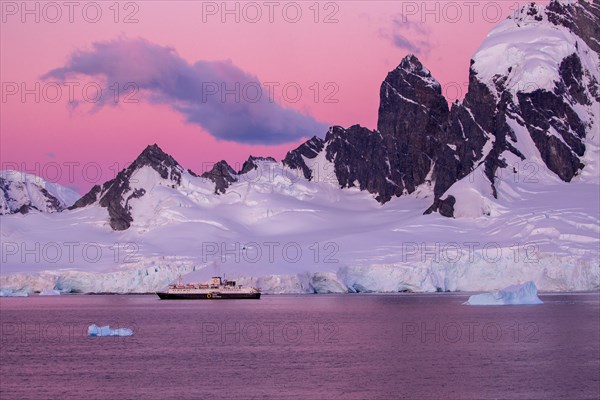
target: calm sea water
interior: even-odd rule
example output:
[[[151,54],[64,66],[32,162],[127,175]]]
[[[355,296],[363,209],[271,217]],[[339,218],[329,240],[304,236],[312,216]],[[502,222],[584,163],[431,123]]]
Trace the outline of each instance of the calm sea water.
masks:
[[[0,363],[0,399],[53,399],[70,398],[103,399],[407,399],[598,399],[600,395],[600,302],[597,294],[543,294],[544,306],[472,307],[462,305],[468,296],[453,294],[263,296],[260,301],[160,301],[156,296],[67,296],[0,299],[1,338]],[[86,337],[88,324],[134,328],[134,337]]]

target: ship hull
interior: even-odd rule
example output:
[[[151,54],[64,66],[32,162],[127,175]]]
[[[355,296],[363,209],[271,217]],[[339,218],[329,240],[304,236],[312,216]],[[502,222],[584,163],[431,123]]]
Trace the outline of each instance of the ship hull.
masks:
[[[157,292],[157,294],[161,300],[215,300],[238,299],[260,299],[261,293],[179,293]]]

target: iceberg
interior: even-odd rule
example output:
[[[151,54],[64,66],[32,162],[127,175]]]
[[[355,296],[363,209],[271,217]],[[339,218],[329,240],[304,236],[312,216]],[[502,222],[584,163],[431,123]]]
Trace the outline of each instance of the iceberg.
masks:
[[[530,304],[544,304],[537,295],[537,287],[533,281],[529,281],[525,283],[509,286],[496,292],[478,294],[470,296],[468,301],[464,304],[473,305],[507,305]]]
[[[88,327],[88,336],[94,337],[115,336],[133,336],[133,331],[128,328],[120,328],[112,329],[109,325],[100,327],[94,324],[93,324]]]

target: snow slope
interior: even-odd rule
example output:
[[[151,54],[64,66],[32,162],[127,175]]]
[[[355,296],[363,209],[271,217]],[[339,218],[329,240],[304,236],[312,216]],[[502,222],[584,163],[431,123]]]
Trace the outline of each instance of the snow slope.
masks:
[[[563,59],[575,52],[582,57],[583,67],[597,77],[599,67],[597,54],[589,49],[587,45],[571,31],[562,26],[554,25],[548,21],[548,16],[543,7],[529,4],[521,8],[519,12],[498,24],[488,35],[476,53],[473,59],[473,67],[482,82],[486,82],[491,89],[495,91],[494,78],[498,76],[508,76],[507,81],[502,85],[513,93],[518,91],[527,93],[539,89],[552,90],[559,79],[558,68]]]
[[[268,293],[435,291],[439,290],[488,291],[531,280],[542,290],[590,290],[599,288],[599,185],[591,183],[522,183],[510,187],[511,196],[501,196],[490,216],[451,219],[435,214],[422,216],[422,210],[431,201],[426,197],[408,196],[395,199],[382,206],[369,194],[356,189],[340,190],[328,182],[308,182],[277,163],[260,162],[258,169],[240,177],[224,195],[214,195],[211,181],[183,173],[181,186],[175,189],[159,184],[162,178],[154,170],[142,168],[134,174],[137,182],[150,189],[144,197],[133,200],[133,223],[127,231],[115,231],[110,228],[106,209],[96,206],[50,214],[2,216],[2,261],[1,288],[28,291],[52,289],[85,292],[145,292],[159,289],[182,274],[186,281],[204,280],[215,274],[258,286]]]
[[[18,212],[28,212],[31,210],[37,210],[43,212],[54,212],[63,210],[73,204],[80,196],[77,192],[58,184],[48,182],[37,176],[18,171],[10,170],[2,170],[0,173],[0,189],[3,195],[0,198],[0,215]]]

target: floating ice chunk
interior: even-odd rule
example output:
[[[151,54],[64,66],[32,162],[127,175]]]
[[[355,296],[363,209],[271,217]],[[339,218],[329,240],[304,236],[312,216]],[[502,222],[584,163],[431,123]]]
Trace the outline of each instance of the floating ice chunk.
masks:
[[[61,294],[59,290],[49,289],[48,289],[39,293],[40,296],[57,296]]]
[[[128,328],[121,328],[111,329],[109,325],[100,327],[94,324],[93,324],[88,327],[88,336],[98,337],[101,336],[133,336],[133,331]]]
[[[478,294],[470,296],[469,300],[464,304],[473,305],[505,305],[528,304],[544,304],[537,296],[537,287],[533,281],[528,281],[528,282],[521,284],[509,286],[496,292]]]
[[[17,291],[10,289],[0,289],[0,297],[28,297],[29,293],[25,291]]]

